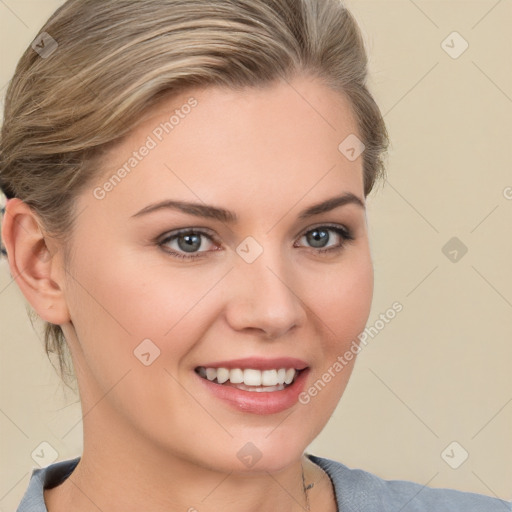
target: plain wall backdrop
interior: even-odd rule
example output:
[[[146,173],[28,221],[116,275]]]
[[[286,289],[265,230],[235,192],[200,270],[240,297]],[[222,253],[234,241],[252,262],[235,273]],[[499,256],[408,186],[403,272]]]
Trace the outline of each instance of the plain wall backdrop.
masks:
[[[312,453],[338,460],[351,467],[361,468],[387,479],[408,479],[433,487],[448,487],[512,499],[512,380],[510,368],[512,357],[512,171],[510,153],[512,129],[512,31],[512,2],[504,0],[351,0],[346,2],[363,29],[370,57],[370,87],[383,112],[392,142],[387,162],[388,180],[371,194],[369,201],[370,236],[375,270],[375,294],[368,325],[374,327],[358,357],[348,388],[324,431],[307,450]],[[51,444],[59,460],[73,458],[82,452],[81,413],[77,397],[63,387],[44,353],[40,337],[34,331],[27,316],[24,299],[3,259],[0,263],[0,324],[1,376],[0,403],[0,511],[14,511],[27,487],[32,468],[38,467],[31,454],[44,442]],[[49,16],[63,2],[55,0],[1,0],[0,5],[0,96],[2,100],[18,59]],[[383,326],[380,317],[397,301],[404,309]]]

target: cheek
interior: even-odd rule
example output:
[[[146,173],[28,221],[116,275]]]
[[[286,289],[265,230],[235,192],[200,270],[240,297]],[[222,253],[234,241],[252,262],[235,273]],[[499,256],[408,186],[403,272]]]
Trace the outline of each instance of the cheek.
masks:
[[[316,369],[310,377],[306,387],[299,397],[299,401],[304,410],[304,420],[301,427],[306,431],[309,439],[313,440],[320,432],[335,410],[345,390],[351,375],[358,352],[358,335],[364,330],[370,312],[373,292],[373,268],[369,254],[361,253],[338,267],[336,271],[330,270],[322,276],[315,276],[317,295],[311,300],[316,318],[318,344],[314,354],[317,364]]]
[[[206,284],[193,279],[189,271],[187,275],[176,272],[169,276],[169,270],[161,263],[156,264],[121,248],[113,246],[105,247],[92,266],[87,254],[83,254],[75,264],[73,293],[74,313],[79,317],[83,316],[94,320],[94,327],[98,329],[106,329],[105,333],[119,332],[121,336],[130,338],[134,340],[155,337],[160,338],[175,325],[204,293]]]
[[[341,264],[315,276],[315,286],[316,294],[309,299],[316,317],[317,335],[318,342],[314,355],[318,363],[315,373],[311,378],[302,401],[304,405],[315,409],[315,414],[327,421],[342,395],[352,372],[358,352],[358,336],[364,331],[370,311],[373,293],[373,268],[369,251],[353,251]]]
[[[68,303],[78,344],[74,356],[87,390],[83,400],[90,407],[108,394],[108,400],[102,401],[105,407],[109,404],[133,424],[144,425],[143,429],[169,429],[169,416],[162,411],[175,411],[190,405],[190,399],[175,380],[180,363],[203,332],[201,308],[196,306],[211,286],[208,279],[191,279],[191,274],[175,272],[172,279],[165,279],[166,271],[160,265],[141,269],[140,261],[131,260],[126,254],[116,254],[113,247],[106,247],[104,253],[97,256],[97,264],[89,265],[89,255],[84,252],[77,258],[69,284]],[[212,284],[219,279],[212,275]]]
[[[373,283],[374,279],[373,268],[369,251],[353,251],[348,257],[337,265],[327,269],[322,273],[316,273],[314,277],[314,286],[312,282],[307,286],[315,292],[310,293],[312,308],[321,320],[320,328],[324,329],[323,339],[327,341],[324,350],[332,355],[341,351],[364,330],[370,312],[373,294]]]
[[[139,346],[149,349],[151,359],[156,356],[155,366],[164,366],[174,371],[206,329],[213,309],[208,294],[225,272],[223,268],[208,273],[171,268],[164,262],[145,261],[140,256],[105,245],[101,254],[95,253],[95,265],[90,265],[91,255],[83,251],[75,262],[69,298],[72,322],[81,344],[80,348],[87,365],[98,379],[114,379],[123,368],[144,367],[138,356]],[[107,380],[101,384],[108,387]]]

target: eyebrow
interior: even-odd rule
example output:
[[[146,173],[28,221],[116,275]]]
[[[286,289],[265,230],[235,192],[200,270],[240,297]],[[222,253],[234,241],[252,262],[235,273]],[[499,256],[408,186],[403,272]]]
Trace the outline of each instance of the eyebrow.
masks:
[[[172,200],[165,200],[163,201],[149,205],[132,215],[132,219],[138,217],[157,211],[164,209],[171,209],[180,211],[184,213],[200,217],[212,219],[231,224],[238,222],[237,214],[222,208],[204,204]],[[330,198],[317,204],[311,206],[301,212],[298,218],[301,220],[330,211],[339,207],[350,204],[354,204],[365,209],[365,205],[362,199],[352,193],[348,192],[341,195]]]

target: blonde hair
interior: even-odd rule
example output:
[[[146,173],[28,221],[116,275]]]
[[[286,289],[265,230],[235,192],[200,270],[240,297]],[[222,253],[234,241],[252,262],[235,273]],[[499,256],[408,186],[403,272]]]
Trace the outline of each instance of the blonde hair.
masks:
[[[288,79],[302,71],[324,80],[325,85],[348,96],[358,124],[359,135],[366,148],[362,154],[365,196],[384,173],[383,155],[389,143],[383,116],[367,88],[367,57],[362,36],[354,18],[340,0],[151,0],[68,0],[47,21],[34,42],[21,57],[6,93],[3,125],[0,137],[0,185],[7,198],[18,197],[34,210],[47,232],[64,244],[66,258],[76,216],[74,199],[97,178],[100,171],[99,158],[113,142],[118,141],[140,121],[145,111],[166,95],[180,92],[194,86],[222,85],[234,89],[268,84],[280,78]],[[44,340],[46,353],[57,355],[61,378],[72,375],[65,337],[59,325],[45,323]]]

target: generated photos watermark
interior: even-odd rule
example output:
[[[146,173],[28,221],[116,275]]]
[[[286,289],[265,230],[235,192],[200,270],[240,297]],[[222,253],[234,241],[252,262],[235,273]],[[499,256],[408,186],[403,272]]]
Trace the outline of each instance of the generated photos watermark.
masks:
[[[328,383],[340,373],[369,342],[369,338],[373,339],[395,318],[397,314],[403,310],[403,306],[400,302],[396,301],[385,312],[380,314],[378,319],[371,326],[367,326],[357,337],[357,340],[352,341],[349,349],[337,357],[336,361],[306,390],[299,395],[299,402],[304,405],[308,404],[311,400],[311,398],[317,396],[319,392],[325,388]]]
[[[131,156],[99,187],[94,188],[93,193],[94,197],[99,200],[103,200],[119,183],[135,169],[142,160],[164,140],[165,136],[172,132],[192,110],[198,105],[198,101],[193,96],[171,115],[167,121],[161,123],[153,129],[139,149],[133,152]]]

